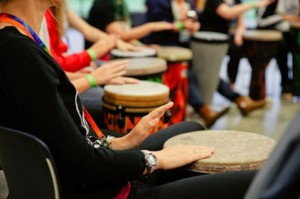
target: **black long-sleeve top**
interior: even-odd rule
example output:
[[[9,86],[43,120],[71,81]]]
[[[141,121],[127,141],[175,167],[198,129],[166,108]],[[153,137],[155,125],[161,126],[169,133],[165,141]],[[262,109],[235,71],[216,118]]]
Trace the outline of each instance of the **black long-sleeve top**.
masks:
[[[110,198],[119,192],[121,188],[129,181],[137,178],[142,175],[145,168],[144,156],[142,152],[135,150],[116,151],[103,148],[97,149],[87,143],[86,136],[89,132],[89,128],[84,118],[81,104],[76,90],[60,67],[45,50],[28,37],[21,34],[13,27],[6,27],[0,31],[0,125],[20,130],[35,135],[46,143],[50,149],[54,157],[62,184],[65,198],[73,198],[77,197],[83,188],[96,186],[101,194],[101,198]]]

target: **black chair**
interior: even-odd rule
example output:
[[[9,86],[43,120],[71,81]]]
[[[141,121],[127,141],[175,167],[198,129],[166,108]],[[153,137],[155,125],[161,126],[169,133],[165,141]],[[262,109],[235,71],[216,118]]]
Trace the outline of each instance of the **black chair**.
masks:
[[[33,136],[19,131],[3,127],[0,127],[0,163],[6,177],[9,191],[9,199],[57,199],[61,197],[59,180],[53,159],[49,150],[45,143]]]
[[[254,179],[249,189],[245,198],[248,199],[300,199],[300,192],[299,188],[300,184],[300,121],[300,110],[295,118],[288,128],[283,136],[275,147],[266,163],[258,173]]]

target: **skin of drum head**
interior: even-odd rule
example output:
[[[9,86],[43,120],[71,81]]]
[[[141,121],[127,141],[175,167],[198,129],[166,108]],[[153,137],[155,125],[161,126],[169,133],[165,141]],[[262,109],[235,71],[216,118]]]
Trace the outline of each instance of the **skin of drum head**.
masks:
[[[152,107],[159,106],[168,102],[169,100],[169,88],[165,85],[160,83],[145,81],[140,80],[139,83],[135,84],[113,85],[108,85],[104,87],[104,95],[103,100],[107,103],[115,105],[121,105],[125,107]]]
[[[152,57],[156,56],[156,50],[155,50],[151,48],[143,48],[139,51],[122,51],[118,49],[112,49],[111,51],[111,55],[114,57],[122,58],[126,58],[143,57]]]
[[[164,73],[167,69],[167,64],[165,60],[160,58],[154,58],[148,57],[150,58],[135,58],[129,59],[128,67],[127,70],[126,75],[129,76],[152,75],[150,74]]]
[[[250,31],[246,31],[243,35],[243,39],[247,40],[256,41],[266,41],[264,42],[273,41],[278,41],[282,40],[283,37],[281,32],[280,31],[272,30],[248,30]]]
[[[237,131],[207,130],[203,131],[197,131],[179,135],[172,138],[167,141],[164,146],[165,147],[178,144],[194,145],[209,146],[215,148],[215,153],[210,157],[206,159],[200,160],[192,164],[189,169],[196,172],[207,173],[215,173],[231,171],[248,170],[255,170],[260,168],[268,157],[276,143],[276,141],[268,137],[261,135],[253,133]]]
[[[180,61],[187,61],[192,59],[192,52],[190,49],[179,47],[170,47],[166,46],[164,47],[160,47],[157,51],[157,56],[171,62]]]
[[[208,43],[227,43],[229,38],[228,35],[221,33],[205,31],[200,31],[202,32],[197,32],[193,34],[192,39],[194,41],[198,41]]]

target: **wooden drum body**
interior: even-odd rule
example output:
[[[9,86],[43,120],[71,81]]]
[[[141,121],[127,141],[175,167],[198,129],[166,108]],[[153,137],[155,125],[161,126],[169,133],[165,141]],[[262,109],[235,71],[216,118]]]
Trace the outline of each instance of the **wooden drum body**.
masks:
[[[122,51],[118,49],[113,49],[111,50],[110,55],[112,59],[125,58],[133,58],[150,57],[155,57],[157,52],[154,49],[150,48],[143,48],[139,51]]]
[[[249,170],[256,170],[260,168],[266,160],[276,143],[276,141],[268,137],[258,134],[238,131],[218,130],[207,130],[203,131],[197,131],[179,135],[174,137],[170,139],[165,143],[165,147],[176,144],[197,145],[215,147],[215,153],[209,158],[200,160],[192,164],[189,169],[196,172],[207,173],[217,173],[230,171]]]
[[[148,57],[144,58],[135,58],[129,59],[128,67],[127,69],[126,76],[128,76],[143,80],[152,81],[162,83],[162,77],[165,72],[167,69],[167,64],[165,60],[160,58]]]
[[[104,122],[107,128],[107,129],[119,132],[125,133],[129,133],[138,122],[144,116],[154,109],[168,102],[169,100],[169,88],[161,83],[146,81],[141,80],[138,84],[112,85],[108,85],[104,87],[103,107],[104,117]],[[153,133],[168,126],[169,117],[166,113],[159,122],[157,127]]]
[[[291,29],[290,31],[294,46],[292,48],[293,66],[293,95],[299,97],[300,97],[300,22],[294,22],[292,23],[291,24]]]
[[[249,95],[251,98],[256,100],[263,99],[266,97],[265,71],[271,59],[274,57],[278,50],[279,44],[282,39],[282,33],[278,31],[272,30],[253,30],[249,31],[246,31],[243,36],[244,42],[243,49],[244,47],[245,54],[249,62],[252,69],[252,73],[250,86],[249,91]]]
[[[192,50],[193,54],[193,71],[195,71],[199,89],[199,91],[203,97],[206,103],[212,103],[213,94],[217,89],[219,82],[219,75],[222,61],[228,50],[229,45],[228,42],[228,35],[220,33],[202,31],[204,32],[198,32],[193,35],[191,45]]]
[[[191,50],[180,47],[176,47],[167,46],[158,48],[157,57],[167,60],[167,70],[163,77],[163,83],[169,87],[170,91],[170,99],[175,103],[171,109],[171,114],[172,116],[170,120],[170,124],[174,124],[185,120],[185,116],[188,97],[188,79],[187,75],[189,62],[192,58],[192,54]]]

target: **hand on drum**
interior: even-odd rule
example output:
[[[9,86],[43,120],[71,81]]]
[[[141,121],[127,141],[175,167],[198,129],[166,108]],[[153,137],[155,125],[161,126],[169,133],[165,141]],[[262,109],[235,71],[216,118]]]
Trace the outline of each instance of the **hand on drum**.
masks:
[[[156,169],[168,170],[171,169],[177,168],[189,164],[198,160],[207,158],[214,154],[214,148],[205,146],[191,145],[187,145],[177,144],[179,145],[174,145],[166,147],[163,150],[159,151],[154,151],[153,154],[155,154],[157,158],[157,165]]]
[[[199,30],[200,28],[200,23],[195,21],[191,19],[187,19],[183,21],[184,29],[188,30],[189,32],[193,33]]]
[[[108,84],[118,85],[127,84],[136,84],[140,81],[139,80],[135,78],[125,77],[117,77],[115,78],[114,78],[110,80],[107,82],[105,83]]]
[[[122,76],[126,73],[126,71],[128,64],[128,60],[123,60],[121,61],[114,61],[104,64],[91,73],[91,74],[94,78],[98,86],[99,85],[103,85],[115,78]]]
[[[106,39],[100,39],[91,46],[90,49],[91,49],[95,52],[96,58],[100,57],[104,55],[113,48],[117,45],[117,42],[119,38],[119,36],[115,34],[111,34],[113,35],[109,35]]]
[[[118,40],[117,43],[117,48],[122,51],[140,51],[141,48],[134,45],[130,43],[125,42],[121,40]]]
[[[170,109],[173,105],[173,102],[168,102],[168,103],[152,110],[150,113],[141,118],[141,119],[138,123],[129,133],[124,136],[120,138],[115,138],[112,143],[111,147],[114,149],[130,149],[135,148],[138,146],[150,135],[154,128],[156,128],[160,118],[164,115],[166,111]]]

